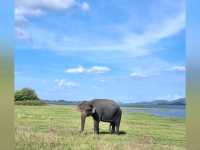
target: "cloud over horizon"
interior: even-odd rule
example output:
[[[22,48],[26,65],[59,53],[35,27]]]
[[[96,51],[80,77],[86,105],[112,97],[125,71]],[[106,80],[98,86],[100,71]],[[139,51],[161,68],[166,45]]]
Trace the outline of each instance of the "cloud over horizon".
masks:
[[[103,66],[93,66],[89,68],[86,68],[82,66],[77,66],[79,67],[72,68],[68,68],[64,71],[67,73],[91,73],[100,74],[108,72],[111,70],[109,67]]]
[[[70,88],[78,87],[79,85],[79,84],[73,81],[69,81],[65,79],[56,79],[55,82],[58,87],[63,88],[67,88],[65,87]]]
[[[184,66],[174,66],[170,68],[169,71],[173,71],[184,72],[186,71],[186,67]]]

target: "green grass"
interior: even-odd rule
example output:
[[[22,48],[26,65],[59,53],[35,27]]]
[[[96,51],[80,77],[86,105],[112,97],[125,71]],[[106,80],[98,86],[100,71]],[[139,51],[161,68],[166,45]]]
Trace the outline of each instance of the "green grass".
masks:
[[[36,106],[42,106],[47,105],[47,103],[43,101],[39,100],[25,100],[21,101],[15,101],[15,105],[23,105]]]
[[[82,134],[79,133],[80,127],[80,114],[74,106],[60,106],[52,105],[50,106],[15,106],[16,117],[15,126],[15,132],[16,150],[184,150],[186,138],[185,137],[185,121],[182,119],[166,119],[149,115],[138,113],[124,113],[122,117],[121,125],[120,130],[124,134],[116,135],[112,135],[108,133],[108,123],[100,123],[100,135],[93,135],[93,122],[91,117],[86,120],[85,132]]]

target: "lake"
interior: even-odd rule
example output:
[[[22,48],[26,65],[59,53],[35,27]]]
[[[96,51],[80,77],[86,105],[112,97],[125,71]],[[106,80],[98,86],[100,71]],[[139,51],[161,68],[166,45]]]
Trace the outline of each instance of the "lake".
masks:
[[[129,107],[122,107],[123,112],[138,112],[145,113],[157,116],[168,118],[185,118],[185,107],[175,108],[145,108]]]

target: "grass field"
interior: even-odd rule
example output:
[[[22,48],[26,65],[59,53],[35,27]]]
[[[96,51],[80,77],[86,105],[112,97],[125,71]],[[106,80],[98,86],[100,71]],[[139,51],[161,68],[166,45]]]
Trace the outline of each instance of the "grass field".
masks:
[[[52,105],[50,106],[15,106],[16,117],[15,126],[15,132],[16,150],[184,150],[186,138],[185,137],[185,121],[182,119],[166,119],[149,115],[137,113],[124,113],[122,117],[121,128],[120,126],[121,135],[110,135],[108,132],[108,123],[100,123],[100,135],[93,135],[93,125],[92,118],[88,118],[86,121],[85,132],[82,134],[79,133],[80,127],[80,113],[75,110],[77,109],[73,106],[60,106]]]

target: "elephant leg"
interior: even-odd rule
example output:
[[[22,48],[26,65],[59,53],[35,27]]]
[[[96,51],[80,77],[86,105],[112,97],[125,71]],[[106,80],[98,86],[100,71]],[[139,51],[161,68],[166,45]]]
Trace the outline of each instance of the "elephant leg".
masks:
[[[99,121],[95,120],[94,121],[94,132],[95,134],[99,134]]]
[[[82,115],[81,116],[81,132],[85,131],[84,130],[85,122],[86,116]]]
[[[120,115],[116,122],[116,134],[119,134],[119,131],[121,119],[121,115]]]
[[[111,134],[115,133],[115,124],[113,122],[111,125],[112,129],[111,130]]]
[[[120,134],[119,133],[120,122],[116,123],[116,134]]]
[[[111,122],[109,125],[109,131],[111,134]]]

